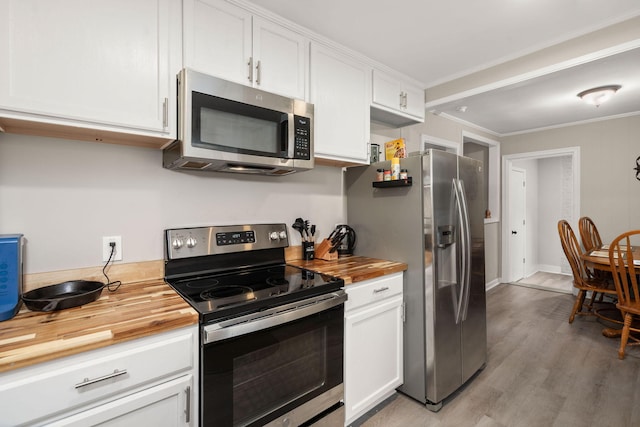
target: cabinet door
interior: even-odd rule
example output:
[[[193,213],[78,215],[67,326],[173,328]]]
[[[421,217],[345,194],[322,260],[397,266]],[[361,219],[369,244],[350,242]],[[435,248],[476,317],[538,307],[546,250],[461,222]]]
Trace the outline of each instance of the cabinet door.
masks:
[[[310,100],[314,105],[315,117],[315,156],[322,158],[355,163],[368,164],[368,147],[370,118],[369,114],[370,94],[370,70],[365,64],[327,47],[311,43],[311,53]]]
[[[397,126],[401,126],[424,121],[424,90],[417,86],[410,84],[403,80],[401,76],[385,73],[378,70],[373,70],[373,77],[372,106],[383,111],[383,112],[376,111],[374,118]]]
[[[185,66],[210,75],[247,85],[251,85],[252,81],[250,61],[252,56],[252,17],[250,12],[221,0],[185,0],[183,4],[183,14],[184,60]]]
[[[197,415],[193,411],[193,379],[190,374],[179,378],[79,413],[67,418],[46,424],[51,427],[73,426],[82,427],[92,425],[98,425],[106,427],[119,427],[140,426],[169,427],[197,425]]]
[[[175,80],[175,73],[170,68],[170,0],[115,0],[96,2],[29,0],[0,0],[0,55],[3,59],[0,69],[0,113],[18,112],[38,118],[48,117],[53,124],[57,118],[61,121],[81,121],[83,127],[91,127],[91,123],[105,124],[168,134],[167,102],[170,95],[171,80]],[[10,116],[24,119],[28,117]]]
[[[387,74],[374,70],[373,73],[373,80],[372,103],[399,111],[402,109],[404,101],[402,88],[399,80]]]
[[[406,114],[410,115],[424,121],[425,113],[425,101],[424,90],[418,87],[407,84],[403,87],[405,95],[405,110]]]
[[[372,304],[346,314],[345,321],[345,394],[346,424],[350,423],[394,392],[395,388],[401,385],[403,381],[403,364],[402,360],[403,342],[402,295],[398,295],[376,304]]]
[[[257,17],[253,17],[253,46],[254,86],[272,92],[286,96],[305,100],[309,41],[301,35],[281,26]]]

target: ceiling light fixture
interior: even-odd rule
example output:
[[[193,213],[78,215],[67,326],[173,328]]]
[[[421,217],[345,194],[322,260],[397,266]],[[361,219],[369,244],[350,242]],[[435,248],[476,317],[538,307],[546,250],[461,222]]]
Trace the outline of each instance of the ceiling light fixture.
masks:
[[[465,105],[460,106],[456,107],[456,111],[464,113],[464,111],[465,113],[468,107]]]
[[[593,105],[597,107],[611,98],[621,87],[620,85],[609,85],[607,86],[603,86],[590,89],[580,92],[577,96],[587,103]]]

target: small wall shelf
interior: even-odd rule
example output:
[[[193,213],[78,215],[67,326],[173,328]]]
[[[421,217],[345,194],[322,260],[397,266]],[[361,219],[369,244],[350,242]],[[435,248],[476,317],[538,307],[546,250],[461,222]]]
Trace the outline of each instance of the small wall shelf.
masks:
[[[372,182],[372,186],[378,188],[402,187],[404,187],[412,186],[412,177],[408,177],[407,179],[394,180],[390,181],[376,181]]]

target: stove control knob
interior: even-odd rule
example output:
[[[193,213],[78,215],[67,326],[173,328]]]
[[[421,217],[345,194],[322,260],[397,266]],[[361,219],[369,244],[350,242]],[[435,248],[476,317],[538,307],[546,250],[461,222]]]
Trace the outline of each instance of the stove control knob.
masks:
[[[186,245],[188,248],[192,248],[196,246],[197,244],[197,240],[193,237],[188,237],[186,241]]]
[[[280,231],[279,234],[279,238],[283,240],[287,238],[287,235],[285,231]]]
[[[172,247],[177,250],[181,248],[184,244],[183,240],[179,238],[177,238],[172,241]]]
[[[269,239],[271,240],[275,240],[275,241],[279,240],[278,233],[279,232],[274,231],[269,234]]]

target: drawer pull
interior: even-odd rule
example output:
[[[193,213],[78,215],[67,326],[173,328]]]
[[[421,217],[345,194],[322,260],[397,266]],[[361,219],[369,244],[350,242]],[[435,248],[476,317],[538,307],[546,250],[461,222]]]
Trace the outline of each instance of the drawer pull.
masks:
[[[186,419],[186,423],[190,423],[191,415],[191,387],[189,386],[185,389],[186,397],[186,406],[185,411]]]
[[[373,290],[374,294],[380,293],[385,291],[389,290],[389,287],[381,287],[383,288],[375,289]]]
[[[93,384],[109,379],[117,377],[123,375],[127,374],[127,369],[121,370],[115,369],[112,373],[99,377],[93,379],[85,378],[83,382],[76,384],[75,387],[77,389]]]

